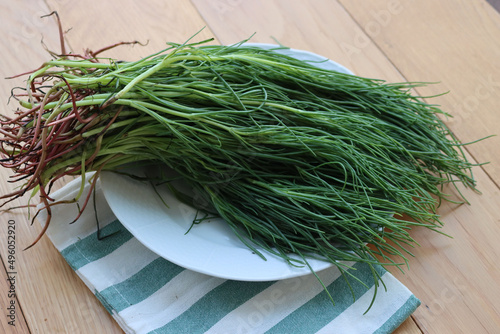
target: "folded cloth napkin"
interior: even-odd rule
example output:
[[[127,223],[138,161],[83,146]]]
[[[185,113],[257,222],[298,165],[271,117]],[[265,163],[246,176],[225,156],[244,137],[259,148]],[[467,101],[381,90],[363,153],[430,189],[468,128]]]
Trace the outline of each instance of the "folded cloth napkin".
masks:
[[[382,268],[377,266],[386,288],[379,286],[376,299],[369,311],[365,313],[371,303],[374,291],[372,274],[368,266],[359,263],[353,265],[357,277],[369,287],[353,280],[349,285],[336,268],[330,268],[317,273],[333,296],[334,306],[314,274],[272,282],[248,282],[227,280],[209,276],[185,269],[158,256],[143,245],[121,225],[108,206],[98,183],[92,199],[81,217],[74,224],[69,224],[75,217],[78,211],[76,204],[52,206],[53,215],[47,234],[72,268],[101,302],[126,333],[291,333],[391,333],[420,305],[420,301],[402,284]],[[51,195],[56,200],[73,199],[80,189],[80,179],[75,179]],[[45,212],[41,212],[40,221],[45,221]],[[87,186],[81,199],[89,192]]]

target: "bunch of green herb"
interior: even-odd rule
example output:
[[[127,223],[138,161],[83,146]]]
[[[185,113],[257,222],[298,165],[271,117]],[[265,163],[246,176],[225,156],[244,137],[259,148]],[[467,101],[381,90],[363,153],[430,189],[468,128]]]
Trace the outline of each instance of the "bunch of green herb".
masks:
[[[83,175],[90,170],[96,172],[93,184],[102,170],[115,170],[132,162],[155,162],[163,164],[179,173],[194,190],[190,203],[203,211],[215,213],[226,221],[246,245],[262,256],[257,247],[278,255],[293,265],[307,265],[306,256],[323,258],[347,272],[341,261],[361,261],[373,265],[381,263],[400,265],[414,240],[410,235],[410,227],[422,226],[437,230],[441,223],[436,211],[440,200],[449,198],[442,191],[444,184],[459,182],[474,189],[471,166],[462,153],[460,144],[438,116],[444,112],[412,95],[413,83],[392,83],[325,70],[274,51],[240,45],[222,46],[194,44],[171,44],[167,49],[135,62],[120,62],[112,59],[63,55],[47,62],[29,76],[26,90],[16,95],[21,105],[15,118],[3,118],[1,130],[2,165],[16,172],[15,181],[24,182],[19,190],[3,197],[11,199],[37,191],[50,216],[50,206],[57,204],[50,197],[50,187],[55,180],[67,175]],[[289,254],[299,255],[304,261],[293,260]],[[402,261],[394,261],[394,255],[400,256]]]

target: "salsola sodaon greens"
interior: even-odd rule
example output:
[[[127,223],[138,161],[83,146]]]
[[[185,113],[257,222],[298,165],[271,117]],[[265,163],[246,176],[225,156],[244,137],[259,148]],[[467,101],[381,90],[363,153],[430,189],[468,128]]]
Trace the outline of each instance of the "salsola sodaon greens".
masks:
[[[392,83],[324,70],[282,54],[254,47],[172,43],[166,50],[134,62],[118,61],[104,58],[64,55],[47,62],[29,76],[26,89],[15,95],[21,105],[15,117],[2,119],[2,165],[15,171],[14,179],[24,184],[17,191],[3,197],[11,199],[36,191],[50,213],[50,206],[57,204],[49,197],[52,182],[66,175],[78,175],[91,171],[116,170],[129,163],[152,162],[164,164],[184,177],[194,191],[191,204],[203,211],[216,214],[223,218],[250,248],[261,247],[281,256],[293,265],[302,265],[288,255],[317,256],[327,259],[345,271],[341,261],[361,261],[371,264],[381,263],[395,264],[393,255],[400,255],[403,263],[407,246],[415,243],[409,233],[412,226],[422,226],[435,229],[441,225],[436,211],[440,199],[447,198],[442,186],[448,183],[460,182],[469,187],[475,187],[470,171],[471,165],[461,151],[461,145],[440,119],[441,110],[411,94],[414,83]]]

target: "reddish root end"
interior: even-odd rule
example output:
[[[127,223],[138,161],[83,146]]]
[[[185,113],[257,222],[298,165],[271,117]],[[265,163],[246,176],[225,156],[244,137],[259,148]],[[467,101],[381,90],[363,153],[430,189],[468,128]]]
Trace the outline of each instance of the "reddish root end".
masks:
[[[25,182],[20,188],[6,195],[0,195],[0,199],[5,200],[0,207],[35,190],[39,191],[40,202],[43,208],[37,211],[31,223],[44,208],[48,214],[41,232],[33,243],[25,249],[33,247],[45,233],[52,217],[52,205],[66,203],[66,201],[55,202],[49,195],[54,181],[68,175],[78,175],[87,170],[94,170],[93,165],[100,166],[96,172],[89,192],[74,221],[78,220],[87,206],[99,174],[106,162],[95,164],[100,148],[100,138],[117,119],[123,107],[117,110],[113,109],[113,116],[102,111],[114,102],[113,97],[98,107],[77,107],[77,102],[96,93],[89,88],[74,88],[60,72],[68,69],[57,70],[49,68],[48,64],[44,64],[35,70],[22,73],[8,78],[16,78],[40,72],[36,77],[30,78],[28,86],[17,94],[13,91],[11,97],[30,102],[22,105],[15,113],[15,117],[1,117],[0,122],[0,165],[15,171],[9,182]],[[60,51],[59,55],[49,51],[51,55],[63,60],[72,58],[98,62],[97,56],[104,52],[121,45],[144,45],[137,41],[116,43],[93,52],[88,48],[83,55],[75,55],[67,52],[64,41],[64,33],[59,15],[55,11],[45,16],[55,15],[59,31]],[[95,140],[99,142],[89,156],[85,155],[85,160],[66,165],[63,157],[69,154],[81,154],[80,150],[85,151],[83,147],[90,140]],[[71,109],[62,111],[51,119],[50,115],[54,110],[45,107],[51,102],[59,102],[55,104],[71,103]],[[85,139],[82,134],[94,126],[102,127],[102,131],[91,138]],[[34,206],[29,204],[10,208],[30,208]],[[45,175],[50,172],[54,175]],[[87,71],[93,71],[90,67]]]

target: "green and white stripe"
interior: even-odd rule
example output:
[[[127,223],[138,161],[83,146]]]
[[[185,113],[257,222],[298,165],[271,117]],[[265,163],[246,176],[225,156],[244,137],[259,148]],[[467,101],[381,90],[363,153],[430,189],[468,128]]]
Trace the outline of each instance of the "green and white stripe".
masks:
[[[102,240],[98,239],[94,212],[85,212],[76,223],[69,225],[70,216],[77,211],[67,206],[54,206],[54,215],[48,233],[52,241],[71,266],[127,333],[214,333],[356,333],[390,333],[416,309],[420,302],[409,290],[381,267],[377,268],[386,286],[386,291],[380,285],[376,300],[369,312],[365,313],[373,297],[373,277],[368,265],[360,263],[350,263],[358,278],[370,288],[353,280],[348,283],[335,267],[318,273],[335,300],[334,306],[315,277],[311,275],[274,282],[241,282],[212,277],[185,269],[173,264],[151,252],[128,232],[113,215],[98,190],[98,211],[101,227],[100,235],[109,235]],[[72,182],[53,195],[58,199],[74,196],[78,183]]]

